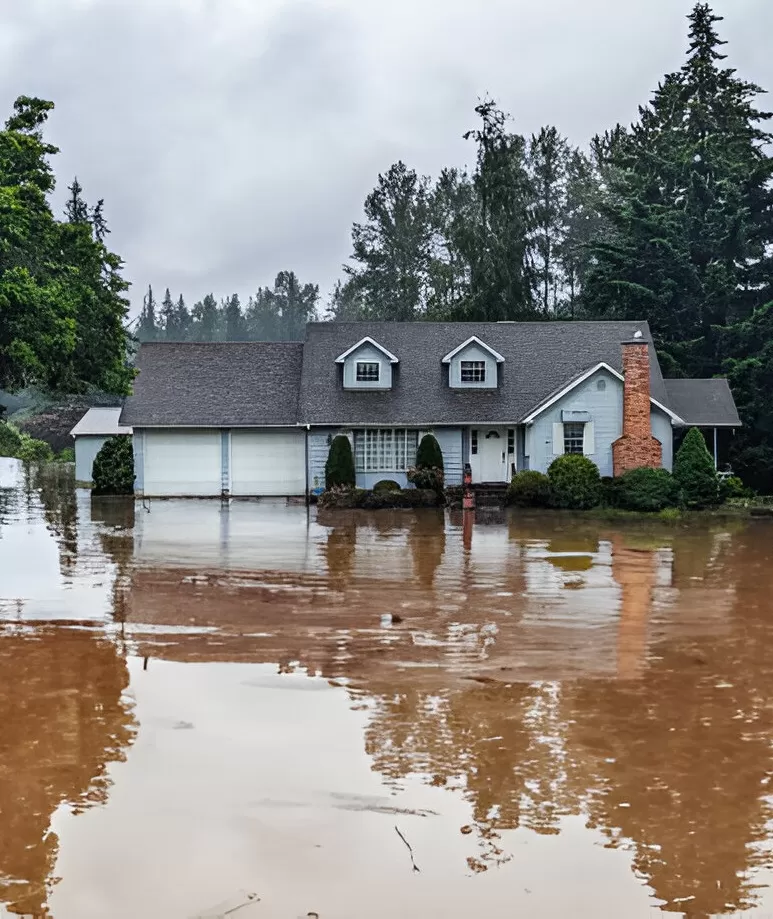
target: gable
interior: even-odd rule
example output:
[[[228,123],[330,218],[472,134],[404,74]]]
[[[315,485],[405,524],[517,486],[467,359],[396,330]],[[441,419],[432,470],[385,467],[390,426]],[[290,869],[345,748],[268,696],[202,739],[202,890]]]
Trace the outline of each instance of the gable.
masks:
[[[442,362],[448,366],[448,384],[450,388],[465,389],[496,389],[498,385],[499,365],[505,360],[499,354],[483,344],[478,339],[474,338],[468,341],[445,357]]]
[[[343,359],[337,359],[336,363],[341,367],[341,379],[344,389],[361,390],[390,390],[393,382],[393,367],[397,362],[396,358],[377,344],[368,339],[361,342],[348,352]]]

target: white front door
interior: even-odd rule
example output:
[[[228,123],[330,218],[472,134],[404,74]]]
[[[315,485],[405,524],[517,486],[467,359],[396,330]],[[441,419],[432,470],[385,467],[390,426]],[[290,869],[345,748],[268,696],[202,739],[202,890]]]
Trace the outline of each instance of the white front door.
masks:
[[[492,428],[479,428],[478,433],[479,467],[480,471],[479,481],[484,482],[502,482],[507,480],[506,471],[507,445],[507,433],[504,429]]]

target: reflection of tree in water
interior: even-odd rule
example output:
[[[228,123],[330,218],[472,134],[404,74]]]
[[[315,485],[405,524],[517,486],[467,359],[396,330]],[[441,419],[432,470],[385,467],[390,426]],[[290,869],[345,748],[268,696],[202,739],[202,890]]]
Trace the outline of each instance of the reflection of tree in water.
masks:
[[[134,550],[133,530],[135,521],[135,502],[133,498],[91,496],[91,521],[99,526],[99,539],[103,551],[112,561],[116,568],[113,589],[112,605],[113,617],[116,622],[126,622],[127,592],[131,589],[130,574]]]
[[[409,540],[415,573],[421,585],[428,588],[432,587],[436,573],[442,562],[446,544],[445,523],[445,512],[441,509],[428,509],[417,512],[413,517],[409,534]]]
[[[59,841],[49,826],[53,812],[64,802],[76,812],[106,802],[110,784],[107,772],[109,763],[123,760],[136,730],[129,702],[122,695],[129,682],[126,667],[113,642],[88,630],[42,629],[33,634],[0,631],[0,670],[3,676],[0,697],[0,809],[3,830],[0,836],[0,903],[6,903],[12,913],[40,917],[50,916],[47,906]]]
[[[32,491],[37,491],[44,510],[44,515],[50,531],[55,535],[59,547],[60,569],[62,576],[66,577],[72,574],[77,562],[78,549],[77,530],[77,503],[75,487],[74,469],[73,465],[47,464],[39,466],[29,466],[26,470],[28,502],[32,500]]]
[[[505,684],[492,682],[462,691],[438,695],[419,690],[378,697],[366,738],[366,751],[373,757],[374,767],[394,782],[410,774],[424,775],[431,784],[461,790],[472,803],[473,827],[482,848],[481,856],[467,860],[475,872],[511,858],[498,844],[499,831],[523,826],[544,834],[558,833],[558,819],[568,806],[556,780],[562,774],[564,756],[555,719],[557,689],[549,684]]]

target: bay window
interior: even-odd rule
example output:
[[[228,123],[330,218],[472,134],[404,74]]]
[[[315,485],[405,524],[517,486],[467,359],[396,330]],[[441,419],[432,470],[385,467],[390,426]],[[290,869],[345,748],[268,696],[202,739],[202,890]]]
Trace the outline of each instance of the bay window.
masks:
[[[405,471],[415,463],[418,441],[418,430],[385,428],[358,430],[354,431],[354,450],[355,468],[357,472],[380,472]]]

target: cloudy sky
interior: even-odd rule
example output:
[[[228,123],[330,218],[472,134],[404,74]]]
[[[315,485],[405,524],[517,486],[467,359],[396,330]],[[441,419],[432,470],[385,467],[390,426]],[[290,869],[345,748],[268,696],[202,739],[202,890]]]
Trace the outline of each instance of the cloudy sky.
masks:
[[[136,311],[147,283],[184,293],[189,304],[211,290],[220,296],[236,291],[245,297],[285,268],[320,284],[325,297],[349,252],[349,232],[378,173],[400,158],[423,173],[435,175],[443,165],[467,163],[473,154],[460,135],[473,124],[476,99],[488,93],[498,99],[524,133],[551,122],[578,144],[619,121],[630,122],[663,73],[681,66],[689,0],[225,0],[0,0],[0,102],[5,113],[19,94],[38,95],[56,102],[48,136],[62,148],[56,166],[61,191],[76,173],[91,200],[105,197],[114,248],[124,257]],[[745,76],[773,90],[773,0],[715,0],[732,62]]]

